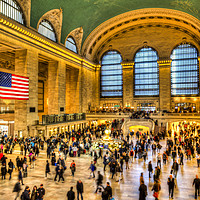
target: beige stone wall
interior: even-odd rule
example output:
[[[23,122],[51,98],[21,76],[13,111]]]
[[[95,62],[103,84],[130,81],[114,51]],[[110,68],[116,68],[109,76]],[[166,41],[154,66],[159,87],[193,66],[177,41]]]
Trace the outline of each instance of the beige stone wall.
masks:
[[[77,113],[79,112],[80,98],[80,70],[73,68],[69,66],[67,66],[66,73],[66,108],[66,113]]]
[[[18,131],[22,131],[23,135],[25,136],[30,134],[30,131],[31,125],[34,125],[35,121],[38,120],[38,54],[31,50],[18,50],[20,51],[16,51],[15,58],[15,74],[18,75],[25,76],[29,77],[29,99],[28,101],[20,100],[15,100],[15,126],[14,131],[15,129],[15,134],[18,134]],[[30,107],[35,107],[35,112],[31,113],[30,112]]]
[[[122,64],[123,66],[123,106],[127,106],[128,105],[132,106],[133,104],[133,97],[134,99],[133,93],[134,87],[133,89],[134,79],[133,75],[134,69],[134,63],[130,64],[128,63]]]
[[[171,60],[164,60],[162,61],[158,62],[160,66],[159,67],[159,90],[160,96],[159,94],[160,104],[160,110],[167,110],[169,111],[171,107],[170,108],[171,98]]]
[[[86,112],[89,110],[89,106],[90,108],[95,107],[96,103],[95,102],[95,95],[96,91],[94,91],[95,89],[95,71],[88,69],[84,67],[82,67],[81,70],[81,86],[80,84],[81,90],[80,99],[81,105],[80,112]]]

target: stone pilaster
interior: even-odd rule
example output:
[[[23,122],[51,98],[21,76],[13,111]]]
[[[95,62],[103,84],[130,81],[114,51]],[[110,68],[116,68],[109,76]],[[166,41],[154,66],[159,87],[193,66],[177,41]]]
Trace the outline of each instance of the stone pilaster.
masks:
[[[76,113],[80,112],[79,108],[80,102],[80,70],[69,66],[67,66],[66,73],[66,113]]]
[[[95,78],[94,82],[95,88],[94,87],[95,101],[95,107],[99,108],[100,104],[100,73],[101,65],[97,65],[96,69],[95,70]]]
[[[56,61],[50,61],[48,65],[48,114],[58,114],[58,83],[57,84],[58,76],[58,62]]]
[[[18,75],[29,77],[29,99],[28,101],[22,100],[15,100],[15,126],[14,131],[15,129],[15,135],[18,135],[18,131],[22,131],[23,136],[31,135],[30,130],[31,132],[31,125],[35,124],[35,121],[38,120],[38,53],[35,52],[31,50],[18,50],[20,51],[16,51],[15,58],[15,74]],[[35,108],[35,112],[30,112],[30,107],[34,107]]]
[[[58,87],[58,112],[61,113],[65,113],[66,109],[65,107],[66,103],[65,104],[66,90],[66,64],[64,62],[60,61],[58,64],[58,75],[57,79]],[[61,106],[63,109],[64,107],[64,111],[60,111]]]
[[[65,113],[65,104],[66,86],[66,66],[64,62],[60,61],[61,62],[53,61],[51,62],[49,62],[48,69],[48,114],[56,114]],[[64,108],[64,111],[60,111],[61,106],[62,107]]]
[[[160,111],[161,111],[165,110],[170,111],[171,95],[171,60],[169,59],[160,59],[159,61],[158,59],[159,71],[159,91],[160,107]]]
[[[133,75],[134,67],[134,63],[132,62],[122,62],[121,65],[122,63],[123,73],[123,106],[126,107],[128,105],[132,106],[133,104],[133,88],[134,82],[133,84],[134,79]]]

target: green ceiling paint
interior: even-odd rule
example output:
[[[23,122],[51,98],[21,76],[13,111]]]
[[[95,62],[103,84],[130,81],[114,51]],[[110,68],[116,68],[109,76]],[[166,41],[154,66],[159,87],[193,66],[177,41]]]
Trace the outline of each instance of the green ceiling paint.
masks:
[[[145,8],[166,8],[178,10],[185,12],[192,15],[200,20],[200,0],[32,0],[31,13],[31,26],[35,28],[37,27],[37,24],[41,16],[50,10],[62,8],[63,10],[63,20],[62,31],[61,42],[64,43],[66,36],[73,30],[81,26],[83,27],[84,35],[83,40],[99,25],[105,21],[120,14],[133,10]]]

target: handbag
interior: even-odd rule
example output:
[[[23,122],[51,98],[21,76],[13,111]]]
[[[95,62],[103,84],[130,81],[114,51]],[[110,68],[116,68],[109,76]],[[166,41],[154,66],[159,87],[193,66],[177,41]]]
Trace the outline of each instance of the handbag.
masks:
[[[153,197],[158,198],[158,192],[154,192],[153,195]]]

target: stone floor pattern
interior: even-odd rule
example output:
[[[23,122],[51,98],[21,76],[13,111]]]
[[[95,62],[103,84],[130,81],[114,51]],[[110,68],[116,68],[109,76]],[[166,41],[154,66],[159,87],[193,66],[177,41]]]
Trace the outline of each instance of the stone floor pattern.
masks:
[[[90,172],[88,169],[91,161],[91,157],[87,155],[83,155],[79,158],[74,158],[77,166],[77,169],[74,177],[71,176],[71,172],[69,168],[72,158],[68,157],[66,161],[67,169],[64,175],[65,181],[64,183],[60,182],[58,183],[53,181],[54,171],[55,173],[55,167],[51,166],[52,177],[46,179],[44,176],[46,160],[46,150],[41,151],[40,155],[36,163],[35,169],[28,169],[28,177],[23,179],[25,185],[21,188],[24,189],[27,184],[32,190],[34,185],[39,186],[42,182],[46,191],[45,200],[65,200],[67,191],[73,186],[75,191],[76,182],[80,179],[84,185],[84,200],[101,200],[101,194],[95,194],[96,184],[95,179],[89,179]],[[144,177],[145,183],[148,188],[148,195],[147,200],[154,200],[153,193],[151,189],[153,185],[153,179],[149,180],[148,175],[147,166],[149,160],[152,160],[154,168],[156,165],[156,159],[154,155],[152,159],[151,149],[148,153],[148,158],[145,164],[143,159],[138,160],[137,157],[130,165],[130,170],[124,170],[124,179],[118,183],[111,179],[108,167],[104,175],[103,170],[102,159],[98,159],[97,172],[99,169],[104,176],[104,185],[105,187],[106,181],[110,181],[113,189],[113,197],[117,200],[135,200],[139,199],[139,194],[138,190],[139,186],[139,177],[141,172],[144,172]],[[196,159],[192,159],[192,161],[187,161],[184,157],[184,166],[180,166],[177,179],[177,184],[178,186],[175,190],[174,199],[179,200],[189,200],[194,199],[194,187],[192,187],[193,180],[196,174],[199,174],[200,170],[197,166]],[[8,181],[8,174],[6,180],[0,180],[0,200],[13,200],[16,194],[12,192],[14,185],[17,181],[17,172],[14,172],[12,180]],[[160,200],[165,200],[169,199],[168,194],[167,178],[168,178],[171,169],[172,161],[170,157],[169,161],[166,165],[162,165],[162,172],[160,177],[161,181],[161,185]],[[12,155],[7,155],[8,159],[12,158],[15,164],[15,159],[18,154],[19,156],[19,150],[15,150]],[[161,143],[163,147],[161,151],[165,150],[165,141],[162,141]]]

